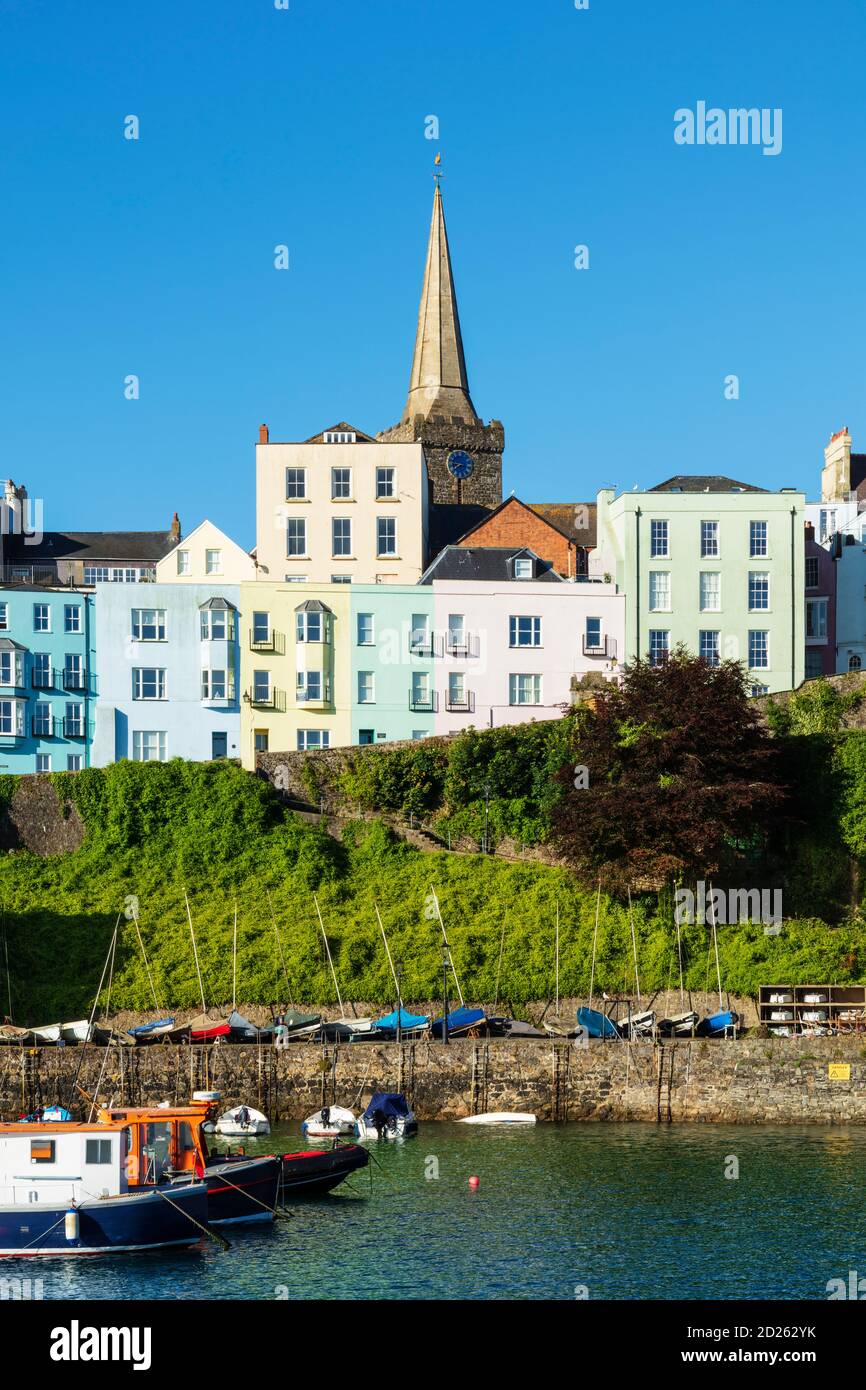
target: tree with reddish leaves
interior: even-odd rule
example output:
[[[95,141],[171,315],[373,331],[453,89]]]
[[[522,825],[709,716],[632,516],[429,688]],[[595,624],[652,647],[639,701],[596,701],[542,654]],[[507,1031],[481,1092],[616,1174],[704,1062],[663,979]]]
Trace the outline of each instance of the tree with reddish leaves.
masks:
[[[558,773],[564,789],[555,814],[553,837],[558,852],[583,876],[602,876],[606,889],[623,892],[628,886],[660,889],[664,884],[716,876],[730,868],[745,852],[760,851],[781,815],[787,798],[780,777],[778,746],[760,724],[748,698],[743,667],[732,660],[713,666],[678,647],[658,666],[640,660],[625,668],[621,685],[608,684],[577,720],[575,762]]]

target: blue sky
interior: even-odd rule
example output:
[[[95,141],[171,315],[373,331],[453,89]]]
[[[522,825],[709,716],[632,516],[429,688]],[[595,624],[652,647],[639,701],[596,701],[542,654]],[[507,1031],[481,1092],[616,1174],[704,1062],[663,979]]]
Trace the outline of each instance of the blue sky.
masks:
[[[186,531],[207,515],[247,546],[254,542],[254,445],[261,420],[275,439],[300,439],[343,417],[372,433],[397,421],[405,401],[430,209],[433,153],[443,151],[445,202],[473,397],[480,414],[506,423],[505,489],[531,500],[587,500],[601,485],[648,486],[675,472],[723,472],[768,486],[798,486],[817,497],[823,444],[845,423],[865,451],[864,352],[866,105],[861,84],[866,18],[862,0],[594,0],[581,12],[571,0],[374,0],[291,0],[288,12],[265,0],[148,0],[146,6],[75,0],[0,0],[0,129],[2,133],[0,471],[44,498],[46,528],[159,528],[178,510]],[[767,158],[758,147],[680,147],[673,142],[674,111],[698,104],[783,109],[783,153]],[[574,270],[574,245],[590,246],[590,270]],[[289,245],[290,270],[274,270],[274,245]],[[140,400],[124,400],[124,377],[140,376]],[[126,115],[140,117],[140,140],[122,138]],[[739,375],[740,400],[725,400],[724,378]],[[425,116],[439,118],[440,140],[425,139]]]

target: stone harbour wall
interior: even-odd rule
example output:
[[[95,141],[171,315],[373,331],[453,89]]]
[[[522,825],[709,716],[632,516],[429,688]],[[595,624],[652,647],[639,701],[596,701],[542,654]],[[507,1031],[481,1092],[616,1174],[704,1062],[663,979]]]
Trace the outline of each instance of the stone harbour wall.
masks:
[[[628,1044],[595,1042],[582,1049],[565,1040],[491,1040],[334,1046],[294,1045],[284,1051],[256,1045],[198,1047],[161,1045],[137,1048],[0,1048],[0,1114],[5,1121],[58,1100],[74,1109],[75,1085],[119,1104],[185,1103],[194,1089],[219,1089],[226,1107],[242,1102],[258,1107],[275,1120],[300,1120],[327,1102],[359,1107],[374,1090],[403,1090],[421,1121],[452,1119],[492,1110],[530,1111],[545,1121],[612,1121],[807,1124],[866,1124],[866,1047],[862,1038],[855,1037],[671,1041]]]

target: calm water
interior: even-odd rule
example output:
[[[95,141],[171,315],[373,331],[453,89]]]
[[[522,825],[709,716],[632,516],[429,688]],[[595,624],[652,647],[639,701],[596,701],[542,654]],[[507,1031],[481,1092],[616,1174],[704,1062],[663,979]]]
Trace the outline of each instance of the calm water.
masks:
[[[372,1194],[366,1173],[328,1197],[292,1205],[272,1230],[226,1228],[233,1250],[224,1254],[216,1246],[172,1255],[109,1258],[93,1261],[4,1262],[3,1275],[42,1276],[46,1299],[157,1298],[276,1299],[339,1298],[573,1299],[576,1285],[586,1285],[591,1299],[825,1299],[827,1280],[866,1270],[866,1130],[854,1129],[578,1124],[519,1130],[477,1130],[454,1124],[426,1124],[412,1141],[375,1146]],[[257,1146],[262,1152],[303,1148],[297,1126],[288,1126]],[[739,1179],[724,1178],[727,1156],[739,1158]],[[432,1159],[438,1160],[439,1179],[428,1180]],[[478,1192],[467,1188],[472,1173],[481,1178]]]

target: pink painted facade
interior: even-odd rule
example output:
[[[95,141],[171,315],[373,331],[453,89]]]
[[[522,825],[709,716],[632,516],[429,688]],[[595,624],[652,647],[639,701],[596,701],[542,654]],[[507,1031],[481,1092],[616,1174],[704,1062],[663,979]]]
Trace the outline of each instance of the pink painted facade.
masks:
[[[444,580],[433,582],[433,628],[439,636],[441,656],[436,663],[437,711],[435,717],[435,733],[452,733],[471,726],[481,728],[555,718],[571,703],[571,679],[595,672],[610,680],[617,677],[624,642],[625,600],[613,584],[586,582],[571,583],[524,581],[501,582]]]

